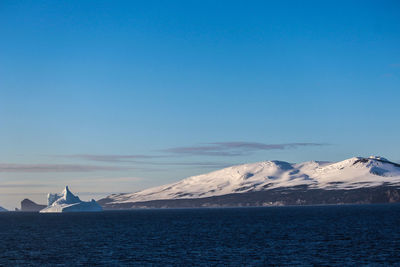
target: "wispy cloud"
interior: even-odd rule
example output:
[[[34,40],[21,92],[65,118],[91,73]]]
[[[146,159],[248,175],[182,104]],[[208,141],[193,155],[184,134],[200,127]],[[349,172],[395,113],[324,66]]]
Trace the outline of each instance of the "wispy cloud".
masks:
[[[218,156],[239,156],[246,155],[250,153],[258,151],[276,150],[295,149],[293,148],[316,146],[322,146],[327,144],[317,143],[292,143],[274,144],[270,144],[255,142],[216,142],[212,143],[208,143],[197,146],[181,147],[170,148],[162,151],[164,152],[176,154],[195,155]]]
[[[109,183],[107,184],[124,183],[133,183],[138,182],[144,179],[140,177],[80,177],[78,178],[72,178],[68,179],[68,184],[77,184],[81,185],[85,183],[91,184],[95,183],[96,184],[102,184]],[[45,188],[52,187],[60,185],[58,182],[47,182],[46,184],[42,183],[33,183],[25,181],[19,181],[21,182],[15,181],[17,182],[8,182],[0,183],[0,189],[19,188]]]
[[[140,177],[103,177],[99,178],[93,177],[88,177],[86,178],[73,179],[70,181],[76,181],[80,183],[85,182],[94,183],[92,182],[101,183],[108,182],[112,183],[119,182],[136,182],[141,181],[144,179]]]
[[[80,154],[75,154],[73,155],[59,155],[56,157],[70,158],[74,159],[78,159],[90,161],[97,161],[113,163],[131,163],[137,165],[142,165],[165,166],[187,166],[210,167],[224,167],[232,165],[231,163],[217,162],[208,161],[196,162],[170,161],[161,161],[147,160],[145,159],[166,158],[170,158],[172,155],[161,155],[157,156],[147,155],[112,155]],[[172,157],[176,157],[173,154]]]
[[[150,168],[139,168],[142,170],[148,170],[155,171],[160,169],[153,166],[190,166],[204,168],[221,168],[233,165],[233,163],[210,161],[203,161],[195,162],[171,160],[173,158],[190,155],[205,156],[226,156],[231,157],[248,155],[258,151],[278,150],[293,149],[303,147],[322,146],[327,144],[317,143],[293,143],[271,144],[256,142],[214,142],[197,145],[197,146],[176,147],[160,150],[157,152],[163,154],[155,155],[134,154],[130,155],[102,154],[84,154],[58,155],[54,157],[60,157],[72,159],[113,163],[129,163],[133,166],[142,166],[146,165]]]
[[[22,183],[7,183],[5,184],[0,184],[0,188],[33,188],[42,188],[48,186],[47,184],[42,184]]]
[[[191,166],[208,167],[219,167],[224,166],[231,165],[230,163],[218,162],[214,162],[208,161],[210,162],[172,162],[154,163],[155,164],[164,165],[168,165],[187,166]]]
[[[75,154],[73,155],[60,155],[57,157],[71,158],[87,160],[93,161],[108,162],[132,162],[139,159],[150,159],[163,157],[164,156],[143,155],[119,155],[111,154],[107,155],[93,154]]]
[[[0,163],[0,172],[83,172],[106,171],[110,171],[127,170],[132,168],[125,167],[105,166],[90,165],[68,164],[26,164]]]

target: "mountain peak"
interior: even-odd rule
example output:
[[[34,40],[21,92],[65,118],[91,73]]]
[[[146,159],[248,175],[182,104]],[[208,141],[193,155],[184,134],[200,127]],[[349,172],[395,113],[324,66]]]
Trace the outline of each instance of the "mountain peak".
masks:
[[[69,186],[66,186],[62,193],[62,195],[65,199],[75,197],[71,192],[68,187]]]
[[[400,164],[396,163],[391,161],[386,158],[379,156],[369,156],[368,158],[362,157],[358,157],[356,161],[354,161],[353,165],[357,164],[358,163],[362,163],[367,164],[368,167],[371,167],[384,164],[389,164],[396,167],[400,167]]]
[[[387,159],[383,157],[379,156],[374,156],[372,155],[367,158],[377,160],[381,161],[390,162],[392,162]]]

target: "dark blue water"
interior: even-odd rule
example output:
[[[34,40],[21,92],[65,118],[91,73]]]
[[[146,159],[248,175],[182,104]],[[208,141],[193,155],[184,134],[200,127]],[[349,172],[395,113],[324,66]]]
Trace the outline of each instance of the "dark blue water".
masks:
[[[291,207],[221,209],[160,210],[142,210],[118,212],[61,214],[10,213],[0,214],[0,265],[78,266],[165,265],[176,265],[180,266],[201,265],[207,266],[220,265],[250,265],[254,266],[273,265],[341,265],[377,264],[400,265],[400,205],[390,205]]]

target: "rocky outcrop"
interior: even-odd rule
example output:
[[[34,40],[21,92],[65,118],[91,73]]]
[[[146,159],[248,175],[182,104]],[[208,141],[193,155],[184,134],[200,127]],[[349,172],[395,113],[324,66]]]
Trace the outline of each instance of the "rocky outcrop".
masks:
[[[28,199],[23,199],[25,200],[21,201],[21,207],[20,211],[29,212],[38,212],[47,206],[45,205],[38,204]]]

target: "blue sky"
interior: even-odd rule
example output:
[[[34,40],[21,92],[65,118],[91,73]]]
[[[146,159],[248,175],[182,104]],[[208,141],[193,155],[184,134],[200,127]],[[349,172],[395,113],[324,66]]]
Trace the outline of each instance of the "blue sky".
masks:
[[[400,161],[398,118],[400,114],[400,7],[399,1],[0,1],[0,204],[9,208],[17,206],[20,200],[26,196],[43,203],[46,191],[59,191],[66,184],[83,196],[100,196],[110,192],[133,191],[178,180],[184,177],[209,171],[233,164],[274,159],[296,162],[311,160],[339,160],[354,156],[382,155],[394,161]]]

